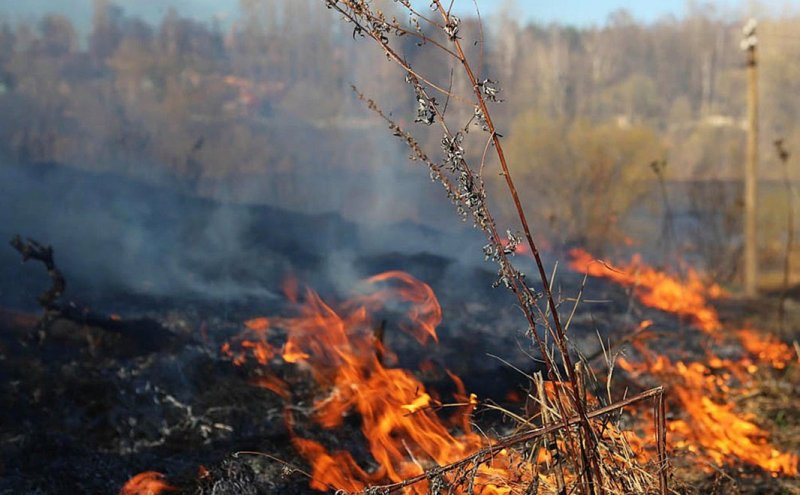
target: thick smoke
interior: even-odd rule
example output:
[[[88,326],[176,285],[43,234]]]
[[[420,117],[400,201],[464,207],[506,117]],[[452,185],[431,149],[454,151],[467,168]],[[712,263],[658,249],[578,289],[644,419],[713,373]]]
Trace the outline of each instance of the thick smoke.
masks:
[[[113,174],[97,174],[56,165],[0,166],[0,238],[9,239],[17,233],[54,246],[57,262],[68,278],[68,295],[109,302],[117,295],[225,300],[274,298],[283,277],[293,274],[343,290],[372,270],[398,268],[404,259],[427,251],[449,259],[452,247],[470,239],[478,258],[480,240],[467,231],[444,233],[410,223],[359,225],[332,213],[313,215],[293,212],[270,206],[219,202],[188,195],[173,184],[150,185]],[[9,246],[0,250],[3,299],[14,303],[31,303],[35,293],[47,284],[40,266],[20,265],[18,254]],[[379,255],[398,252],[398,257],[381,264]]]
[[[377,116],[367,112],[349,89],[353,81],[405,127],[413,128],[414,92],[397,69],[371,46],[361,47],[359,58],[348,55],[359,44],[328,11],[309,1],[242,3],[249,11],[235,25],[218,26],[192,20],[191,12],[167,12],[161,20],[139,19],[108,2],[97,2],[88,33],[83,24],[52,16],[33,24],[30,38],[18,36],[10,24],[6,56],[31,60],[31,66],[52,68],[49,72],[28,71],[1,58],[0,71],[0,112],[13,116],[0,123],[0,220],[0,242],[18,234],[54,246],[57,262],[68,278],[67,296],[107,306],[136,297],[228,301],[273,299],[282,279],[292,273],[315,287],[340,291],[378,270],[451,266],[451,260],[481,262],[481,236],[461,222],[438,184],[430,182],[425,166],[405,159],[408,153]],[[47,281],[40,267],[19,264],[19,255],[9,247],[0,249],[0,297],[7,304],[30,305]],[[436,154],[439,135],[420,125],[420,139]],[[288,22],[298,18],[309,19],[308,26]]]

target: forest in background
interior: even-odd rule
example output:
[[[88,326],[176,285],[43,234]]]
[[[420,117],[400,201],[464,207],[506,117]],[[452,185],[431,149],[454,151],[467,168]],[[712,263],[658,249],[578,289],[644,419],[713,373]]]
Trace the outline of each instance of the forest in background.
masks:
[[[354,83],[412,130],[416,96],[397,69],[376,50],[354,50],[359,37],[316,0],[240,0],[240,17],[230,24],[195,21],[172,9],[155,25],[129,15],[111,0],[95,0],[90,32],[82,33],[64,16],[49,15],[27,22],[0,21],[0,153],[3,164],[53,163],[178,185],[191,193],[230,201],[267,203],[302,211],[337,211],[351,218],[370,220],[407,220],[436,224],[440,192],[432,185],[420,187],[418,171],[402,163],[405,152],[355,98],[349,86]],[[739,187],[745,143],[745,57],[739,46],[743,19],[721,15],[711,5],[691,3],[685,18],[667,18],[644,26],[623,10],[612,14],[602,26],[587,28],[521,22],[511,1],[496,16],[463,18],[460,36],[469,43],[483,79],[497,80],[503,102],[494,109],[524,198],[537,213],[544,236],[556,242],[618,242],[625,236],[620,226],[646,202],[654,212],[661,207],[651,163],[666,162],[666,181],[686,184],[685,210],[715,211],[713,234],[729,244],[732,257],[739,247],[728,237],[738,232]],[[761,178],[778,179],[782,170],[770,143],[784,137],[787,148],[800,150],[800,63],[800,14],[760,17]],[[423,72],[436,74],[439,86],[466,84],[409,38],[406,56]],[[438,159],[438,137],[422,129],[419,138]],[[467,115],[473,110],[440,97],[439,102]],[[383,206],[366,214],[364,204]]]

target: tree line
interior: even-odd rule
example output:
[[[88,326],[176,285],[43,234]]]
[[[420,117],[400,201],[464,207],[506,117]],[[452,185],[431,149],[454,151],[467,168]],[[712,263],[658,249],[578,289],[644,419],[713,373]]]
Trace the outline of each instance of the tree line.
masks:
[[[397,164],[397,149],[355,99],[349,87],[353,83],[410,127],[416,103],[414,92],[394,66],[373,50],[353,50],[360,37],[336,21],[318,0],[240,0],[240,16],[230,23],[196,21],[171,10],[156,24],[131,16],[110,0],[95,0],[89,33],[82,33],[64,16],[47,14],[32,22],[0,21],[0,155],[5,163],[49,162],[146,178],[171,177],[191,191],[243,201],[265,201],[299,209],[357,211],[359,202],[374,199],[370,183],[381,178],[388,161]],[[615,224],[649,189],[651,161],[666,160],[671,180],[737,179],[740,175],[744,137],[744,56],[738,48],[741,22],[693,2],[687,15],[642,25],[621,9],[600,26],[584,28],[522,21],[512,2],[508,2],[490,18],[464,18],[459,36],[470,41],[470,56],[480,60],[481,78],[497,81],[504,101],[497,108],[514,169],[525,185],[526,196],[566,239],[588,231],[593,239],[611,235]],[[762,21],[762,149],[767,150],[772,139],[783,136],[788,146],[800,140],[800,100],[800,40],[796,36],[800,15]],[[409,36],[406,56],[444,87],[465,85]],[[763,155],[763,177],[777,176],[781,168],[767,152]],[[423,219],[425,206],[402,211],[410,219]],[[421,140],[436,154],[437,137],[421,134]],[[339,194],[330,192],[330,182],[346,184]],[[574,198],[556,209],[554,198]],[[598,204],[609,210],[597,218]]]

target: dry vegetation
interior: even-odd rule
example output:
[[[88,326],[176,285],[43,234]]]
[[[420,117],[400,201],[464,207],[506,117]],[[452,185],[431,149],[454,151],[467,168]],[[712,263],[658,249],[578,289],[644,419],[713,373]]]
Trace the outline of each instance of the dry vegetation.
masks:
[[[3,22],[0,31],[0,110],[7,117],[0,126],[0,157],[13,163],[50,162],[133,175],[151,180],[176,177],[182,186],[205,195],[226,195],[238,201],[263,201],[304,210],[337,210],[353,217],[362,213],[358,205],[393,193],[389,190],[375,191],[363,183],[380,182],[380,169],[387,159],[381,134],[367,131],[370,122],[354,102],[349,86],[354,81],[389,112],[401,116],[415,99],[378,52],[362,50],[352,58],[352,33],[314,0],[241,1],[242,21],[231,25],[201,23],[170,11],[157,23],[135,18],[109,0],[97,0],[87,44],[69,18],[49,14],[34,22]],[[652,237],[635,217],[642,207],[658,212],[657,195],[641,196],[654,185],[647,166],[654,160],[668,159],[667,181],[728,181],[738,179],[743,140],[744,80],[739,42],[740,22],[708,6],[693,5],[684,19],[664,19],[645,27],[620,10],[601,27],[585,28],[520,23],[518,10],[510,3],[490,19],[483,18],[481,34],[476,16],[462,18],[460,31],[464,39],[484,41],[464,46],[477,71],[502,81],[506,103],[495,109],[521,191],[523,204],[547,218],[537,229],[553,245],[585,239],[602,249],[639,227],[635,237]],[[798,137],[797,104],[790,96],[799,92],[794,61],[798,58],[797,18],[790,15],[761,22],[762,149],[781,136],[790,150]],[[737,194],[725,194],[724,202],[696,200],[686,191],[674,192],[679,212],[700,217],[702,240],[686,249],[704,260],[709,270],[730,278],[738,248],[726,231],[737,231]],[[450,72],[427,50],[415,50],[413,36],[401,42],[406,61],[448,87]],[[424,221],[438,191],[422,188],[419,207],[404,205],[397,216]],[[765,247],[782,232],[784,224],[771,228],[779,207],[764,206]],[[764,177],[780,178],[781,163],[772,153],[763,153]],[[387,17],[407,22],[401,5],[389,1],[382,7]],[[604,203],[612,212],[599,220],[587,208]],[[467,79],[455,73],[454,90],[470,89]],[[342,195],[323,194],[332,181],[341,184]],[[480,162],[481,147],[469,147],[470,161]],[[569,179],[561,172],[564,162],[578,166]],[[495,175],[486,178],[489,189],[504,186]],[[552,197],[575,198],[554,209]],[[506,204],[498,204],[496,214],[514,213]],[[422,144],[436,146],[436,137],[421,136]],[[590,185],[598,180],[609,182],[602,192]]]
[[[798,409],[791,396],[797,382],[796,356],[786,344],[755,336],[754,348],[748,348],[749,329],[723,325],[710,301],[724,291],[688,268],[682,281],[637,262],[616,268],[573,250],[577,271],[606,278],[626,288],[631,298],[687,321],[702,337],[692,337],[702,360],[676,359],[654,346],[645,320],[625,341],[639,360],[618,360],[618,342],[587,358],[570,342],[569,331],[584,292],[565,300],[553,286],[554,270],[541,259],[542,244],[559,247],[576,243],[601,250],[629,242],[625,235],[643,202],[664,213],[669,242],[678,242],[669,179],[691,182],[677,208],[692,209],[701,220],[694,245],[673,245],[677,259],[687,252],[704,259],[709,273],[718,280],[733,280],[738,264],[738,192],[732,165],[740,154],[739,97],[741,81],[728,46],[731,24],[697,11],[682,23],[665,21],[646,30],[620,13],[603,29],[578,30],[517,25],[504,11],[494,32],[477,17],[463,20],[451,12],[452,2],[433,1],[424,12],[407,1],[324,0],[336,20],[319,13],[319,2],[297,1],[270,12],[273,2],[242,1],[247,22],[226,33],[169,14],[156,31],[98,0],[89,50],[80,53],[74,28],[64,19],[48,15],[37,29],[7,26],[0,35],[1,106],[17,117],[0,127],[4,154],[19,162],[118,163],[134,175],[133,164],[150,160],[200,193],[215,180],[261,176],[274,202],[299,208],[330,208],[331,204],[296,204],[311,196],[303,180],[320,170],[320,155],[338,165],[317,178],[321,191],[329,180],[358,179],[357,154],[371,147],[356,135],[374,122],[350,107],[361,102],[386,125],[454,207],[457,218],[470,223],[487,238],[482,254],[496,268],[495,286],[512,292],[526,329],[524,336],[546,371],[530,376],[525,412],[482,404],[513,420],[513,432],[493,438],[474,430],[469,418],[478,402],[459,387],[456,404],[436,403],[410,373],[384,365],[383,331],[360,312],[376,302],[368,297],[338,312],[310,291],[299,318],[250,320],[235,349],[227,342],[222,353],[240,365],[255,357],[261,385],[288,401],[287,383],[263,370],[277,356],[336,392],[302,411],[325,428],[339,426],[349,409],[358,411],[377,469],[363,470],[350,453],[333,452],[294,431],[293,405],[284,411],[293,447],[311,466],[310,472],[258,452],[238,453],[265,457],[309,478],[313,489],[355,493],[610,494],[689,493],[693,475],[707,493],[736,493],[749,470],[781,477],[797,475],[797,422],[786,414]],[[429,286],[411,277],[395,273],[368,282],[424,308],[415,323],[433,338],[442,313]],[[788,293],[794,219],[789,217],[787,242],[765,241],[765,261],[782,261],[784,298]],[[130,480],[122,494],[173,489],[159,473],[145,472]],[[766,100],[775,110],[766,127],[785,130],[788,142],[797,135],[787,102]],[[697,438],[691,421],[724,438],[722,417],[741,430],[742,443],[719,445],[719,437]],[[771,69],[766,87],[787,90],[798,84],[791,69]],[[387,438],[403,436],[400,444],[374,445],[390,417],[372,408],[394,410]],[[738,361],[709,347],[735,340],[743,355]],[[280,349],[265,336],[276,320],[288,336]],[[531,257],[536,276],[524,275],[514,262],[521,253]],[[791,50],[766,49],[765,64],[774,68]],[[670,463],[666,428],[682,440]],[[397,394],[387,402],[364,402],[367,384],[378,396]],[[419,446],[402,443],[434,432],[440,441]],[[442,423],[439,408],[457,409],[455,425]],[[310,342],[333,327],[342,341]],[[344,146],[328,127],[350,125]],[[791,320],[792,312],[781,299],[778,327]],[[746,392],[754,401],[719,405],[733,395]],[[790,170],[785,167],[786,203],[793,204]],[[349,37],[373,42],[350,54]],[[772,426],[763,424],[739,409],[768,416]],[[681,287],[654,303],[663,285]],[[784,23],[774,22],[768,32],[785,37]],[[675,67],[674,56],[688,68],[690,83]],[[783,232],[787,222],[780,223],[763,225],[771,232]],[[649,426],[633,432],[631,408],[640,422]],[[345,96],[341,91],[351,75],[357,85]],[[623,386],[616,386],[616,366],[625,371]],[[530,41],[536,56],[518,57]],[[494,118],[511,122],[508,132],[500,130]],[[747,466],[736,473],[726,468],[732,461]],[[593,67],[593,74],[572,74],[585,65]],[[786,206],[766,204],[764,216]],[[698,60],[691,59],[695,45],[704,45]],[[434,452],[457,444],[445,457]],[[628,396],[629,384],[645,390]],[[678,392],[669,398],[662,384]],[[790,155],[778,155],[784,168]],[[772,434],[782,450],[768,442]]]
[[[391,130],[409,146],[413,158],[428,166],[432,180],[441,183],[460,216],[486,235],[485,258],[498,264],[497,285],[509,289],[516,297],[528,325],[527,335],[543,360],[548,387],[541,376],[531,378],[538,392],[532,393],[541,411],[529,418],[520,418],[520,433],[499,440],[469,456],[377,489],[386,492],[424,482],[433,493],[443,490],[494,492],[507,483],[526,484],[525,493],[632,493],[667,492],[666,421],[662,389],[657,387],[631,398],[601,406],[587,397],[587,382],[593,374],[570,347],[563,321],[547,272],[524,211],[492,115],[493,105],[503,102],[499,82],[476,71],[462,44],[461,20],[438,0],[431,3],[432,14],[421,13],[408,2],[402,3],[410,20],[408,24],[388,15],[368,1],[329,1],[325,3],[353,27],[354,36],[371,38],[402,71],[416,98],[416,123],[440,128],[442,164],[431,161],[412,135],[384,113],[373,100],[366,99],[368,106],[389,122]],[[642,465],[611,418],[629,404],[656,397],[655,411],[657,456],[649,471]],[[489,208],[484,176],[487,171],[487,155],[494,154],[521,227],[519,235],[507,229],[504,237]],[[404,37],[417,39],[417,46],[436,52],[450,68],[451,82],[446,86],[411,65],[398,43]],[[512,263],[513,255],[522,245],[534,257],[541,287],[536,289]],[[508,457],[507,480],[496,481],[481,476],[485,465],[501,454]],[[541,468],[539,439],[547,439],[547,453],[553,458],[554,470]],[[466,147],[470,144],[484,150],[479,161],[471,164]],[[611,180],[620,165],[614,163],[596,168]],[[460,71],[460,84],[451,76]]]

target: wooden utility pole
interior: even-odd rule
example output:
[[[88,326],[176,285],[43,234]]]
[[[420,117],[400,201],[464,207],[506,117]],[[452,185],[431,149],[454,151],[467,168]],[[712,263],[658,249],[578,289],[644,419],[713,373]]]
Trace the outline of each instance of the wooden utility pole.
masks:
[[[747,141],[746,158],[744,174],[744,281],[745,295],[749,297],[757,296],[758,283],[757,214],[758,169],[758,69],[756,28],[758,23],[752,17],[743,28],[743,38],[740,46],[747,55]]]

